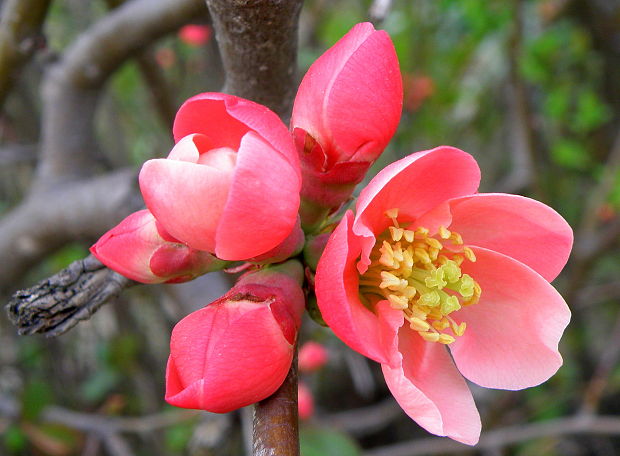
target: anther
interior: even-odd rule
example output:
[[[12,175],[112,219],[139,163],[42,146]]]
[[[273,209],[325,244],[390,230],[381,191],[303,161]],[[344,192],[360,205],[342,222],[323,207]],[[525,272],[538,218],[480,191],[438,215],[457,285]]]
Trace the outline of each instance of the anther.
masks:
[[[463,247],[463,253],[468,260],[472,262],[474,262],[476,261],[476,257],[473,251],[470,247]]]
[[[414,241],[415,235],[414,237],[414,232],[410,230],[404,230],[403,234],[406,241],[410,243]]]
[[[440,337],[439,333],[433,332],[419,332],[420,336],[425,340],[431,342],[435,342],[439,341]]]
[[[387,296],[392,308],[398,309],[401,310],[406,309],[408,306],[408,301],[405,297],[392,294],[391,294]]]
[[[403,236],[404,232],[405,231],[401,228],[397,228],[393,226],[390,226],[389,229],[391,235],[392,241],[396,242],[400,241]]]
[[[441,334],[438,338],[438,342],[444,344],[450,344],[454,342],[455,340],[455,338],[449,335],[445,334]]]
[[[438,231],[441,238],[446,240],[450,238],[451,234],[451,232],[443,226],[440,226]]]
[[[409,320],[411,328],[417,331],[424,332],[428,331],[430,329],[430,325],[426,322],[418,318],[414,317]]]

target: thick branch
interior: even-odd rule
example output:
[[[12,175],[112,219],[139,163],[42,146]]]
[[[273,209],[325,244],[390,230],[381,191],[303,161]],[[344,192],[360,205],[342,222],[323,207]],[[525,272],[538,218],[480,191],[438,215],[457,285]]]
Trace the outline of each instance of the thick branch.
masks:
[[[45,188],[69,178],[83,178],[86,173],[95,171],[97,161],[96,148],[93,137],[93,119],[101,87],[115,70],[130,57],[158,38],[176,29],[206,11],[202,0],[133,0],[122,5],[108,14],[83,34],[67,49],[62,58],[47,74],[43,86],[44,107],[43,112],[42,161],[39,167],[37,189]]]
[[[142,202],[135,187],[137,178],[134,170],[123,170],[93,179],[75,182],[49,192],[34,194],[0,221],[0,254],[3,259],[0,263],[0,289],[15,288],[15,281],[30,267],[35,264],[42,258],[68,242],[78,239],[95,239],[117,223],[128,214],[142,207]]]
[[[21,69],[35,51],[38,43],[42,40],[41,28],[46,16],[51,0],[5,0],[0,13],[0,107],[14,84]]]
[[[18,329],[19,335],[27,335],[37,333],[55,336],[62,334],[74,326],[80,321],[88,319],[97,310],[109,300],[119,295],[121,291],[136,283],[107,268],[91,255],[82,260],[78,260],[62,271],[28,289],[16,292],[6,307],[10,320]]]
[[[289,115],[296,90],[296,63],[298,19],[303,0],[206,0],[213,21],[226,75],[226,81],[223,91],[252,100],[267,106],[284,118]]]

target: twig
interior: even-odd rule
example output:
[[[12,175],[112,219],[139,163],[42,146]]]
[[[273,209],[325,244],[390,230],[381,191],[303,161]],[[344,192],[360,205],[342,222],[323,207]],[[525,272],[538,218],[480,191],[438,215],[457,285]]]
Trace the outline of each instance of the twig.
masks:
[[[483,434],[475,449],[479,451],[506,447],[530,440],[547,437],[557,437],[578,434],[605,435],[620,435],[620,417],[612,416],[585,416],[582,415],[535,423],[518,426],[511,426],[490,431]],[[371,450],[365,452],[363,456],[420,456],[433,455],[451,452],[458,453],[472,451],[472,447],[452,441],[446,438],[428,438],[408,441]]]
[[[374,0],[370,8],[368,14],[371,21],[376,25],[384,21],[388,14],[392,6],[392,0]]]
[[[46,16],[51,0],[5,0],[0,13],[0,107],[2,105],[15,82],[23,66],[33,54],[43,39],[41,35],[41,28]]]
[[[318,420],[323,426],[342,430],[353,435],[365,435],[386,428],[395,418],[404,416],[404,413],[392,397],[370,406],[349,410],[319,417]]]
[[[298,377],[297,368],[297,354],[295,354],[291,367],[287,376],[280,388],[270,397],[254,405],[253,436],[253,456],[299,456],[299,440],[297,394]]]
[[[96,258],[90,256],[84,259],[74,262],[66,269],[28,289],[16,292],[6,307],[11,322],[17,326],[20,335],[27,335],[37,333],[44,334],[48,336],[57,336],[64,333],[81,321],[87,319],[104,304],[119,294],[124,289],[136,283],[112,271],[101,264]]]

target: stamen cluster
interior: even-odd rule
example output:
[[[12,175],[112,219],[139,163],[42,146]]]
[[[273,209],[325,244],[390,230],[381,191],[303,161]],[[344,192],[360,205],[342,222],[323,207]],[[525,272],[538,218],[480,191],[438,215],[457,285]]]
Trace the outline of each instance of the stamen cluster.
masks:
[[[371,295],[378,295],[388,300],[393,308],[402,310],[411,328],[416,331],[427,341],[449,344],[455,341],[455,336],[462,336],[466,328],[466,322],[456,323],[450,314],[466,306],[477,303],[481,294],[481,287],[471,276],[462,273],[460,266],[465,260],[475,262],[476,258],[472,249],[464,245],[460,235],[441,226],[436,234],[431,235],[426,227],[417,227],[414,231],[400,226],[398,220],[398,209],[390,209],[384,214],[392,221],[392,225],[379,236],[370,256],[371,264],[367,271],[360,278],[360,294],[367,303]],[[454,336],[444,332],[447,328],[451,329]]]

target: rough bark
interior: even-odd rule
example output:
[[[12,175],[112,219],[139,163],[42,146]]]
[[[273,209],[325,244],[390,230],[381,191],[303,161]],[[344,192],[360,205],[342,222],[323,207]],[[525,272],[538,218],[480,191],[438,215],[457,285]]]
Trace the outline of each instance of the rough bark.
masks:
[[[303,0],[206,0],[214,25],[226,76],[224,92],[247,98],[267,106],[285,119],[289,116],[296,89],[296,61],[298,20]]]
[[[107,301],[117,296],[125,289],[137,283],[107,268],[91,255],[82,260],[78,260],[62,271],[28,289],[19,291],[15,293],[7,306],[7,310],[10,320],[18,329],[19,335],[27,335],[37,333],[49,336],[56,336],[62,334],[70,329],[80,321],[87,319]]]

